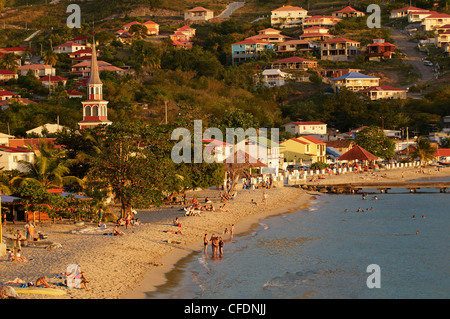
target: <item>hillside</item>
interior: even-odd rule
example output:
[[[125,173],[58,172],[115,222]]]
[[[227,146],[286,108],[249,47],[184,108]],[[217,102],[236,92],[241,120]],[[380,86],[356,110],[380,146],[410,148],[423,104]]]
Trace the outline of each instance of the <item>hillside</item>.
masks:
[[[254,82],[255,74],[270,67],[274,59],[287,57],[293,53],[270,52],[236,65],[231,64],[231,45],[257,34],[260,30],[270,27],[268,15],[272,9],[282,6],[286,1],[250,0],[233,14],[232,19],[215,19],[211,22],[194,24],[196,30],[192,50],[176,50],[168,38],[178,28],[184,25],[183,10],[196,6],[211,8],[216,16],[224,10],[228,2],[223,0],[215,1],[166,0],[138,1],[97,0],[80,2],[83,23],[81,29],[66,28],[66,6],[71,1],[33,1],[17,0],[4,10],[1,17],[5,27],[0,34],[0,47],[26,46],[34,50],[34,63],[41,59],[40,52],[45,52],[80,35],[87,35],[95,29],[100,51],[99,59],[118,67],[130,68],[133,72],[122,77],[102,72],[105,98],[109,101],[109,118],[114,122],[124,118],[142,117],[158,123],[164,123],[165,103],[168,103],[169,122],[180,116],[199,118],[213,124],[231,109],[240,109],[252,115],[261,126],[280,127],[286,122],[299,119],[326,122],[329,126],[343,131],[360,125],[379,125],[383,116],[385,128],[412,127],[421,132],[429,132],[430,128],[435,127],[450,110],[437,96],[447,98],[450,93],[448,89],[448,59],[434,52],[429,58],[441,66],[441,77],[430,81],[419,71],[397,52],[393,58],[382,62],[368,61],[361,55],[346,61],[321,61],[320,51],[308,52],[304,57],[318,61],[319,69],[360,69],[366,75],[380,77],[380,84],[411,89],[415,99],[368,101],[352,91],[341,96],[330,93],[331,84],[317,77],[317,72],[310,70],[301,72],[302,81],[293,81],[282,87],[256,88]],[[21,135],[28,129],[53,121],[58,116],[61,124],[75,128],[81,118],[80,101],[64,98],[64,88],[51,94],[36,83],[36,79],[21,77],[19,81],[8,83],[5,89],[39,101],[38,105],[16,106],[0,113],[1,131]],[[397,40],[389,28],[367,29],[364,19],[355,18],[342,23],[331,31],[334,36],[360,41],[362,48],[378,37],[395,44]],[[114,32],[133,20],[142,22],[152,20],[159,24],[159,36],[151,36],[126,42],[118,41]],[[349,1],[328,0],[310,1],[290,1],[290,4],[309,8],[309,15],[325,14],[348,5]],[[85,90],[76,86],[78,76],[71,71],[72,62],[66,53],[60,53],[55,65],[56,74],[68,78],[69,89]],[[301,29],[296,27],[281,30],[283,35],[298,39]],[[402,35],[413,55],[423,54],[415,51],[416,41]],[[369,1],[350,1],[355,8],[363,10]],[[395,2],[385,7],[384,19],[391,6],[401,7],[405,3]],[[37,30],[41,31],[29,42],[23,41]],[[433,75],[431,68],[424,69],[428,72]]]

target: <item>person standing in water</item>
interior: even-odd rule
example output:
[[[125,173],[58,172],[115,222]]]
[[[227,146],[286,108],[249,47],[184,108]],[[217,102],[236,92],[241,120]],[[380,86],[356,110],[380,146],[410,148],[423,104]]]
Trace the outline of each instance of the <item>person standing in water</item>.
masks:
[[[205,255],[207,253],[207,249],[208,243],[209,242],[207,236],[207,234],[205,234],[204,239],[204,251]]]

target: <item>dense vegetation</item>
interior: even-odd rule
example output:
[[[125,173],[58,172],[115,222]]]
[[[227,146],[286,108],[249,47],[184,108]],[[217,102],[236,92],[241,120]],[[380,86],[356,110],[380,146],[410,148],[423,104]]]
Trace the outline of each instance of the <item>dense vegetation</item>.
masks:
[[[259,30],[271,26],[267,18],[253,24],[240,17],[215,23],[192,25],[197,30],[193,50],[175,50],[168,40],[157,43],[150,39],[134,40],[132,45],[126,45],[116,41],[113,32],[122,25],[137,18],[126,17],[96,22],[95,28],[99,42],[100,59],[120,67],[127,65],[135,69],[136,74],[119,77],[105,72],[101,74],[104,85],[104,96],[109,102],[109,117],[114,122],[124,118],[140,118],[160,124],[164,118],[164,105],[168,102],[169,120],[173,120],[178,114],[196,111],[197,116],[207,122],[214,124],[214,119],[221,118],[228,109],[239,109],[252,114],[260,126],[277,127],[290,120],[311,120],[327,122],[330,127],[343,131],[364,125],[383,125],[387,129],[409,128],[423,134],[439,128],[442,116],[449,115],[448,99],[450,92],[448,86],[424,87],[412,87],[418,91],[428,92],[421,100],[394,100],[368,101],[351,92],[344,92],[338,95],[327,93],[329,88],[313,75],[310,83],[291,83],[285,87],[268,89],[254,86],[253,79],[255,72],[269,66],[275,55],[269,52],[256,61],[251,61],[235,66],[230,65],[231,44],[253,35]],[[29,75],[9,82],[4,88],[35,100],[38,104],[14,105],[0,113],[0,131],[21,136],[28,130],[49,122],[54,122],[58,116],[61,124],[74,129],[81,118],[81,102],[75,99],[69,99],[62,88],[50,93]],[[68,88],[76,81],[70,73],[71,62],[67,55],[61,53],[55,57],[45,55],[51,47],[62,43],[78,35],[92,31],[92,25],[86,17],[81,29],[69,29],[62,23],[52,22],[52,29],[47,28],[30,44],[36,55],[43,49],[45,61],[53,61],[59,75],[69,78]],[[402,61],[400,55],[391,60],[384,62],[366,62],[362,57],[352,62],[320,62],[321,67],[347,67],[360,68],[370,72],[398,72],[398,85],[412,85],[417,77]],[[101,17],[128,10],[141,5],[172,10],[177,6],[190,6],[191,2],[155,0],[151,1],[94,1],[81,4],[90,12],[98,12]],[[390,42],[390,29],[370,30],[365,28],[361,19],[347,19],[337,25],[333,31],[336,35],[354,38],[366,44],[375,37],[381,37]],[[1,36],[1,45],[19,45],[27,33],[22,30],[7,29]],[[249,1],[251,9],[255,5],[266,11],[283,2]],[[291,4],[306,7],[324,8],[323,2],[298,1]],[[166,24],[162,18],[161,29],[174,30],[175,25]],[[385,9],[400,7],[406,3],[390,2]],[[213,5],[220,10],[226,5],[226,1],[220,1]],[[282,30],[285,35],[295,36],[295,30]],[[24,5],[24,1],[9,1],[14,6]],[[362,10],[365,4],[354,3],[354,8]],[[422,1],[423,8],[429,6],[428,1]],[[346,3],[337,2],[332,4],[338,7]],[[30,0],[29,5],[39,4]]]

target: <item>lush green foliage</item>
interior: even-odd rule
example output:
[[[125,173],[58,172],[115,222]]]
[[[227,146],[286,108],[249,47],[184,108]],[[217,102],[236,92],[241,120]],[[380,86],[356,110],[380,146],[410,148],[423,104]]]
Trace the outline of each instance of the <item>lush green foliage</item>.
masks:
[[[393,141],[384,134],[383,130],[376,126],[372,126],[366,128],[359,132],[354,142],[371,153],[378,157],[385,159],[389,159],[394,158],[395,154],[395,146]]]

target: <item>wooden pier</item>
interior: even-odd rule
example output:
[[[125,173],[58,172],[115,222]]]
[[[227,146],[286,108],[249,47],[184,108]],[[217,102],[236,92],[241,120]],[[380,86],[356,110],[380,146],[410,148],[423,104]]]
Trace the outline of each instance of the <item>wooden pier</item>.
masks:
[[[334,184],[325,184],[307,185],[306,187],[308,188],[312,186],[316,188],[316,190],[323,192],[336,193],[348,193],[355,194],[359,193],[363,189],[377,189],[381,193],[388,193],[389,190],[394,189],[408,189],[412,193],[416,193],[420,189],[427,188],[431,188],[438,189],[442,193],[446,193],[448,188],[450,188],[450,181],[407,181],[403,182],[376,182],[356,183]]]

